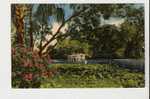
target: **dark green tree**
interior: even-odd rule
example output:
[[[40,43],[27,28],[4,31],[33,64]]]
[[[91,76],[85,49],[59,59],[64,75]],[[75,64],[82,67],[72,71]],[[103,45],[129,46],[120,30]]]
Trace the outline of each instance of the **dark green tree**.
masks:
[[[125,33],[126,34],[125,38],[126,36],[126,45],[125,49],[124,54],[126,58],[143,58],[144,56],[144,8],[142,7],[138,8],[130,8],[127,15],[129,15],[126,18],[125,22],[123,23],[121,27],[121,31]]]

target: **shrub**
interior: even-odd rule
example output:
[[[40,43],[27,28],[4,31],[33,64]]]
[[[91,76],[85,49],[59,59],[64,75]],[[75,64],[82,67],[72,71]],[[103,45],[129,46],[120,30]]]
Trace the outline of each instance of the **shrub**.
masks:
[[[18,88],[16,87],[25,88],[36,88],[40,87],[41,82],[48,77],[54,76],[53,75],[55,71],[50,69],[51,68],[47,66],[51,63],[51,60],[49,56],[45,57],[43,57],[39,56],[38,52],[34,51],[31,50],[33,49],[21,47],[14,47],[16,48],[12,48],[12,87]]]

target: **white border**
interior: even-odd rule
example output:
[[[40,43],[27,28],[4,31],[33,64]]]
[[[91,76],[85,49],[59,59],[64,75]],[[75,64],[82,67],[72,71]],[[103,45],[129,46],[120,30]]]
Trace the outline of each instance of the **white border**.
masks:
[[[38,0],[32,0],[34,1],[28,0],[14,0],[10,2],[6,0],[3,1],[5,2],[2,2],[0,8],[1,6],[0,13],[1,11],[0,20],[0,26],[2,31],[0,33],[0,67],[1,65],[0,72],[0,98],[5,99],[54,99],[96,99],[100,98],[105,99],[149,99],[149,50],[149,0],[87,0]],[[11,89],[11,83],[10,85],[11,79],[10,80],[11,70],[11,59],[10,50],[11,46],[10,39],[10,4],[13,3],[96,3],[94,2],[101,3],[145,3],[145,69],[146,87],[144,88],[95,88],[91,89],[87,88],[83,89],[78,88],[74,89]]]
[[[18,2],[23,3],[138,3],[136,2],[141,3],[143,3],[147,0],[21,0],[22,1],[20,2],[20,0],[12,0],[11,2],[18,3]]]

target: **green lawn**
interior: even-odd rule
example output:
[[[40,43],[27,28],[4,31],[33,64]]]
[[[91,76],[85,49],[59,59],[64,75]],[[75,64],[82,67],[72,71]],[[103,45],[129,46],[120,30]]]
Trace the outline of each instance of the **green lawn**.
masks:
[[[128,69],[122,68],[116,65],[100,64],[54,64],[50,65],[53,66],[50,68],[55,68],[57,69],[57,73],[51,78],[47,79],[47,81],[46,81],[41,84],[41,88],[118,88],[122,87],[126,88],[131,87],[144,87],[144,73],[137,71],[132,71]]]

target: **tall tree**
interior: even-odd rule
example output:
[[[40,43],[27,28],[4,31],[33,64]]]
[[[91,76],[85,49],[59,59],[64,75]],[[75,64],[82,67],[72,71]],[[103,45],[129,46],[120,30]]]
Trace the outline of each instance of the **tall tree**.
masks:
[[[143,7],[139,7],[141,8],[129,8],[129,9],[126,20],[122,25],[121,28],[122,32],[125,32],[126,34],[126,46],[125,51],[124,53],[125,57],[130,58],[140,58],[144,56],[144,11]]]
[[[17,36],[16,34],[16,40],[17,44],[20,44],[18,45],[23,46],[24,42],[24,17],[26,16],[27,12],[27,8],[25,4],[22,5],[18,4],[14,4],[13,6],[12,4],[12,11],[13,9],[12,14],[12,19],[17,29],[16,28],[16,32]]]
[[[30,47],[33,48],[33,30],[32,23],[32,19],[33,15],[32,17],[33,13],[32,15],[33,11],[32,13],[33,9],[33,5],[29,5],[29,16],[30,28],[30,32],[29,30],[30,36]]]
[[[70,31],[73,28],[78,28],[76,27],[75,27],[78,22],[79,28],[81,25],[84,26],[84,30],[85,28],[89,30],[90,28],[91,30],[97,26],[98,26],[101,24],[97,25],[100,21],[99,17],[103,15],[104,17],[104,18],[108,19],[112,14],[113,10],[115,11],[115,9],[119,6],[115,5],[93,5],[88,4],[84,5],[85,4],[81,5],[83,4],[78,5],[74,4],[75,5],[71,5],[72,10],[73,8],[73,13],[70,17],[66,19],[61,22],[59,27],[55,33],[41,48],[41,52],[46,48],[48,47],[51,42],[59,37],[60,39],[60,36],[64,36],[59,34],[61,34],[61,29],[67,24],[69,24]]]

